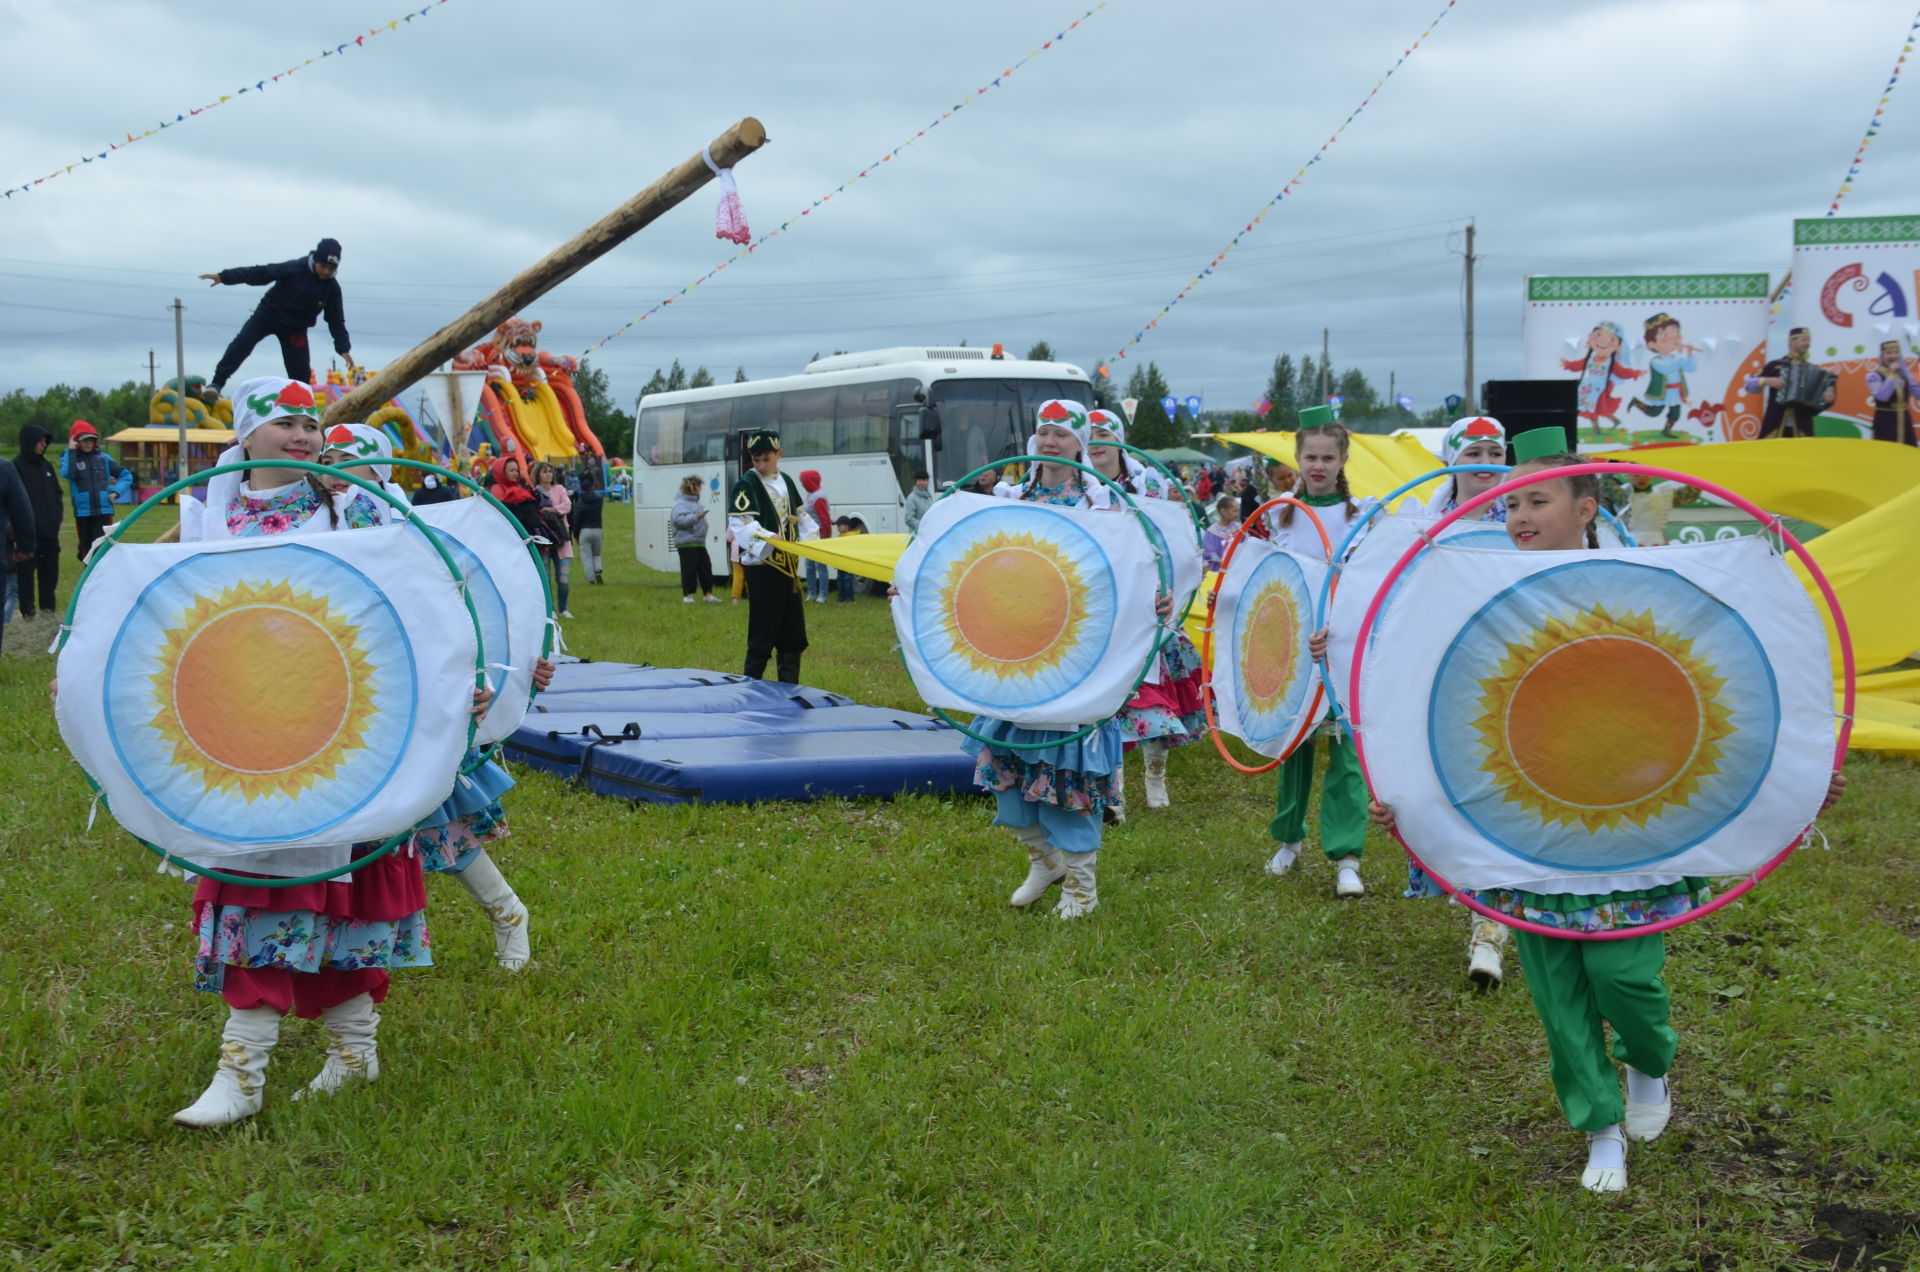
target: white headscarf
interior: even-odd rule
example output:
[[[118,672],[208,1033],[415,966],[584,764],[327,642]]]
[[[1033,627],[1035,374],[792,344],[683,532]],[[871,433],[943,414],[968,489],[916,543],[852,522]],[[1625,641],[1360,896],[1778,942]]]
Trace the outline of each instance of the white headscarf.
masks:
[[[1077,453],[1064,457],[1081,464],[1090,464],[1087,448],[1088,438],[1088,410],[1080,403],[1065,399],[1050,399],[1037,406],[1034,430],[1027,439],[1026,454],[1039,457],[1038,442],[1038,429],[1042,424],[1065,428],[1073,433],[1078,445]],[[1037,474],[1040,460],[1036,459],[1027,469],[1030,478]],[[1095,488],[1105,489],[1091,478],[1086,478]],[[1018,497],[1018,487],[1011,491],[1013,497]],[[1076,468],[1075,474],[1083,476]]]
[[[1459,464],[1459,454],[1470,445],[1485,440],[1498,440],[1504,445],[1507,440],[1506,430],[1500,421],[1489,416],[1470,416],[1456,420],[1449,428],[1443,440],[1441,459],[1446,467]],[[1444,512],[1455,497],[1457,475],[1450,475],[1427,501],[1427,512],[1432,513]]]
[[[391,442],[383,430],[367,424],[341,424],[328,431],[325,446],[326,452],[340,452],[358,461],[377,458],[392,459]],[[341,470],[375,482],[403,503],[410,503],[404,489],[391,481],[392,464],[375,464],[352,465]],[[384,524],[400,511],[380,499],[381,520]],[[343,504],[362,491],[360,487],[350,487],[335,497]]]
[[[225,449],[217,460],[218,467],[246,460],[243,442],[260,425],[280,418],[303,417],[319,420],[321,410],[310,385],[282,377],[260,377],[244,382],[234,395],[237,411],[234,428],[236,444]],[[246,474],[237,472],[214,477],[209,481],[205,503],[186,497],[181,500],[181,536],[182,541],[232,538],[226,526],[226,507],[242,488]],[[311,517],[301,528],[312,524]]]

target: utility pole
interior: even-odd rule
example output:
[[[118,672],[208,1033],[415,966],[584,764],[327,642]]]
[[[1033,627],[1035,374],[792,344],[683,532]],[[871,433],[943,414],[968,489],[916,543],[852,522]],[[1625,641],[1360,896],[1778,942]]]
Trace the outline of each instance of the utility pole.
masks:
[[[1323,327],[1323,347],[1320,371],[1320,403],[1324,405],[1330,393],[1329,347],[1330,343],[1329,329]]]
[[[1465,278],[1464,359],[1465,377],[1463,410],[1469,415],[1477,412],[1476,400],[1474,356],[1474,317],[1475,223],[1470,219],[1465,235]]]
[[[157,390],[157,367],[155,350],[149,349],[149,378],[150,398]]]
[[[1397,406],[1397,372],[1390,369],[1389,392],[1388,402],[1389,406]]]
[[[176,480],[184,478],[187,474],[186,403],[186,378],[184,368],[184,335],[183,304],[177,296],[173,304],[176,333],[176,350],[178,382],[175,407],[177,431],[177,445]]]

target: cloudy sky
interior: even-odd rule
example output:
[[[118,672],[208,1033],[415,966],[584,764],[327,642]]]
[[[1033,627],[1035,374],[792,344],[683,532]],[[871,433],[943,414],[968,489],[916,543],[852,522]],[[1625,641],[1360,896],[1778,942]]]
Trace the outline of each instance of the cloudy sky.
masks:
[[[172,298],[185,298],[188,367],[205,373],[261,293],[196,283],[199,272],[297,256],[323,234],[339,237],[355,356],[373,365],[395,356],[748,113],[765,122],[771,142],[737,172],[756,234],[793,216],[1060,31],[1095,0],[978,0],[963,6],[852,0],[616,3],[611,0],[448,0],[424,18],[0,205],[0,390],[144,378],[148,348],[173,364]],[[1517,376],[1524,275],[1786,269],[1792,218],[1825,212],[1913,18],[1913,0],[1460,0],[1306,179],[1114,372],[1153,358],[1178,392],[1236,407],[1259,395],[1275,353],[1313,350],[1329,326],[1334,356],[1428,405],[1461,386],[1461,229],[1478,224],[1479,376]],[[1038,338],[1088,368],[1118,351],[1278,191],[1431,20],[1444,0],[1352,0],[1340,6],[1259,0],[1111,0],[1076,30],[805,222],[593,355],[629,404],[652,369],[675,360],[757,378],[797,372],[813,352],[966,339],[1021,351]],[[406,13],[405,0],[266,6],[250,0],[0,0],[8,68],[0,81],[0,185],[17,185]],[[734,252],[712,236],[713,199],[705,191],[531,308],[550,350],[577,354]],[[1844,214],[1920,212],[1920,87],[1902,82]],[[270,341],[247,370],[278,370]]]

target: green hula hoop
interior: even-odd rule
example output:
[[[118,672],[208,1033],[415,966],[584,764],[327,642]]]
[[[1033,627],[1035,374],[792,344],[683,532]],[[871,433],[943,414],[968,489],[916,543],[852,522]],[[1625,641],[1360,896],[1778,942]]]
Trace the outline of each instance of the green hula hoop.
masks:
[[[80,595],[93,570],[120,541],[125,530],[170,497],[212,477],[255,469],[276,468],[299,470],[324,475],[337,471],[333,467],[293,460],[243,460],[210,469],[195,476],[181,478],[136,506],[87,562],[71,593],[54,652],[63,648],[70,633]],[[249,877],[202,867],[133,835],[141,847],[195,875],[229,883],[270,888],[286,888],[326,881],[363,867],[394,851],[401,843],[411,838],[419,828],[419,823],[385,840],[378,850],[335,870],[286,879]],[[413,520],[410,506],[375,483],[346,472],[338,474],[349,482],[406,513],[408,522],[424,534],[459,587],[476,638],[475,688],[486,688],[482,641],[477,614],[465,578],[438,535],[427,524]],[[111,806],[98,783],[82,768],[83,776],[111,814]],[[467,741],[470,750],[477,728],[477,720],[469,719]]]
[[[1116,441],[1088,442],[1089,450],[1094,446],[1122,448],[1136,455],[1160,472],[1180,495],[1183,504],[1193,521],[1196,543],[1201,543],[1205,527],[1205,511],[1186,492],[1181,482],[1164,463],[1147,452],[1129,443]]]
[[[943,500],[983,473],[1014,463],[1050,463],[1075,468],[1109,486],[1123,499],[1139,520],[1151,546],[1151,521],[1123,486],[1087,465],[1078,462],[1024,455],[991,462],[973,470],[936,498],[935,503]],[[984,737],[959,722],[942,708],[930,706],[931,714],[967,737],[987,747],[1016,751],[1038,751],[1082,740],[1103,726],[1108,720],[1097,721],[1062,737],[1043,742],[1018,743]],[[1172,633],[1172,628],[1162,630],[1128,695],[1129,699],[1139,690]],[[1157,593],[1172,602],[1171,566],[1163,559],[1156,559],[1160,581]],[[903,667],[906,660],[901,650]]]

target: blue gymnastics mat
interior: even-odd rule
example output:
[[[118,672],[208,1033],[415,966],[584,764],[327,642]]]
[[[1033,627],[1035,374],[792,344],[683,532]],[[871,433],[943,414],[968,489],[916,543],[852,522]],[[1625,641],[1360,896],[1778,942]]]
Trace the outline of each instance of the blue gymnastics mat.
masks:
[[[595,793],[635,801],[674,803],[701,801],[730,802],[973,792],[973,758],[962,750],[963,734],[929,716],[863,705],[824,690],[704,670],[565,661],[505,748],[510,759],[565,778]]]

